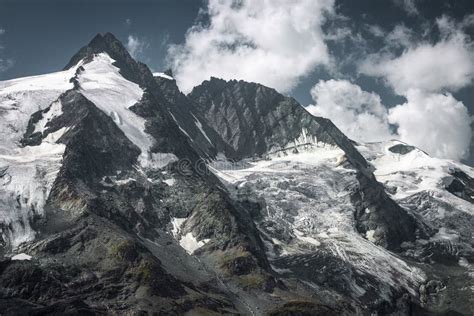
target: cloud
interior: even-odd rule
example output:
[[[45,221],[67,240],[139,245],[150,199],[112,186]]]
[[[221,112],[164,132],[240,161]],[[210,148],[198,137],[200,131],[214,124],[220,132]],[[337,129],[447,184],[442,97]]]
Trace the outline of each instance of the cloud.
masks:
[[[412,30],[408,28],[403,24],[397,24],[393,29],[385,38],[385,41],[388,47],[410,47],[414,40],[414,35]]]
[[[410,15],[414,16],[419,14],[419,12],[416,6],[415,1],[416,0],[394,0],[394,3],[403,9]]]
[[[337,28],[329,30],[329,32],[323,36],[325,40],[335,41],[339,41],[343,40],[347,38],[353,38],[354,36],[350,28],[346,27],[337,27]]]
[[[365,142],[380,141],[395,138],[416,146],[435,157],[459,160],[468,157],[470,144],[472,136],[471,125],[472,119],[463,103],[458,101],[449,93],[444,94],[424,92],[418,89],[411,89],[406,92],[407,101],[388,110],[382,103],[379,95],[364,91],[357,85],[345,80],[321,81],[312,88],[311,93],[316,105],[309,105],[306,109],[314,115],[329,118],[344,133],[353,140]],[[396,132],[391,131],[392,126],[397,128]]]
[[[462,28],[466,28],[473,27],[474,25],[474,13],[472,14],[466,15],[460,23],[460,25]]]
[[[419,147],[433,156],[458,160],[468,157],[471,138],[472,134],[470,125],[472,120],[469,115],[467,109],[462,102],[458,101],[450,94],[427,93],[415,89],[411,89],[406,94],[407,102],[390,109],[388,117],[390,123],[398,126],[397,132],[401,140]]]
[[[0,73],[5,71],[9,69],[14,66],[14,62],[12,59],[6,58],[0,55],[0,69]],[[1,28],[0,29],[0,36],[6,33],[5,29]],[[2,53],[1,50],[5,49],[4,48],[0,41],[0,54]]]
[[[350,138],[357,141],[380,141],[392,138],[387,117],[387,111],[381,102],[380,96],[374,93],[370,93],[362,90],[359,86],[346,80],[330,80],[326,81],[321,81],[312,88],[311,93],[316,105],[311,105],[305,108],[314,115],[325,117],[331,119],[336,126]]]
[[[470,125],[472,121],[464,104],[455,99],[449,92],[455,92],[472,84],[474,77],[474,49],[472,41],[464,32],[464,28],[470,27],[472,18],[468,16],[459,22],[454,21],[445,15],[436,20],[439,40],[434,43],[423,40],[416,41],[413,31],[403,26],[396,27],[387,37],[387,45],[380,53],[369,56],[359,66],[359,71],[367,75],[383,78],[384,82],[398,94],[405,97],[407,101],[389,110],[388,117],[389,123],[397,126],[398,137],[404,141],[415,145],[436,157],[459,160],[468,157],[472,132]],[[397,55],[391,51],[400,47],[404,48],[403,52]],[[398,45],[390,44],[398,41]]]
[[[209,0],[207,4],[208,24],[198,24],[189,29],[183,45],[173,45],[169,47],[167,59],[182,90],[187,92],[211,76],[227,79],[239,79],[258,82],[275,88],[283,92],[287,92],[296,86],[300,79],[311,72],[319,65],[329,65],[331,60],[321,27],[326,20],[327,15],[334,13],[334,0],[251,0],[231,1]],[[335,36],[345,35],[341,33]]]
[[[136,58],[140,56],[149,45],[146,41],[132,35],[129,35],[127,41],[126,45],[127,49],[131,55],[132,57]]]
[[[390,86],[399,94],[404,95],[409,89],[413,88],[431,92],[443,90],[455,91],[470,84],[474,77],[474,56],[471,43],[465,42],[464,37],[454,36],[433,45],[426,43],[407,49],[401,56],[394,58],[388,55],[378,56],[376,55],[369,58],[361,65],[360,69],[362,73],[373,76],[383,77]]]
[[[366,28],[369,33],[375,37],[384,37],[385,35],[385,31],[378,25],[366,25]]]
[[[11,59],[6,59],[0,58],[0,73],[5,71],[9,69],[14,66],[14,61]]]

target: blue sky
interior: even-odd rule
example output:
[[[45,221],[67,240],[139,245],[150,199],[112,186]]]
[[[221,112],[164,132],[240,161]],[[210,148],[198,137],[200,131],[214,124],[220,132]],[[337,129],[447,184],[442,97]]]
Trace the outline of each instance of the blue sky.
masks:
[[[261,82],[296,98],[304,106],[312,104],[311,110],[334,120],[338,126],[356,140],[371,141],[380,138],[398,138],[413,143],[435,156],[463,160],[474,166],[470,119],[474,112],[474,90],[471,82],[474,77],[474,51],[472,43],[474,36],[474,2],[467,0],[448,1],[434,0],[310,0],[297,0],[289,7],[289,1],[246,1],[150,0],[76,0],[0,0],[0,80],[45,73],[60,70],[77,50],[100,32],[113,32],[133,53],[136,58],[148,64],[152,70],[159,71],[171,66],[174,70],[180,86],[185,92],[211,75],[228,79],[233,78]]]

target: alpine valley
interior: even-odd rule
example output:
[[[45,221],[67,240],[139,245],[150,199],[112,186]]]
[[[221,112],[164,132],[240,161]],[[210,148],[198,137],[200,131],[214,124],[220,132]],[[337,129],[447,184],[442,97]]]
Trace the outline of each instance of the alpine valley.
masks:
[[[472,315],[474,308],[474,169],[454,161],[433,158],[417,148],[396,140],[378,143],[357,143],[348,138],[328,119],[312,116],[295,100],[257,83],[211,78],[184,95],[170,73],[152,73],[146,65],[135,61],[113,34],[99,34],[75,55],[61,72],[0,82],[0,315],[430,315]]]

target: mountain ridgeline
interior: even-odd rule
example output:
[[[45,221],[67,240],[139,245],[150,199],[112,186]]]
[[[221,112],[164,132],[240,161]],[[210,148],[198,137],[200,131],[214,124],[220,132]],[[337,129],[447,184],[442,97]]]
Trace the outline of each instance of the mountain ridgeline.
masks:
[[[108,315],[214,315],[417,315],[470,314],[473,309],[473,215],[474,170],[458,163],[433,159],[414,147],[398,142],[359,144],[349,139],[328,119],[310,115],[297,101],[259,83],[211,78],[193,89],[187,96],[181,92],[172,76],[152,73],[145,64],[135,61],[113,34],[100,34],[73,56],[62,72],[0,82],[0,127],[3,138],[0,147],[0,314],[11,315]]]

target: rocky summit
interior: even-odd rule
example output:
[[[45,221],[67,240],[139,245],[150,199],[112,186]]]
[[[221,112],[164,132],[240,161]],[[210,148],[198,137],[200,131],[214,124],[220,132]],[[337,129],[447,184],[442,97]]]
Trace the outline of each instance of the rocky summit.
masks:
[[[378,143],[357,143],[348,138],[330,120],[310,115],[296,100],[257,83],[211,78],[184,95],[170,73],[152,73],[146,65],[134,60],[112,33],[100,34],[74,55],[61,72],[0,82],[0,315],[471,315],[474,310],[474,169],[453,161],[433,158],[415,147],[396,140]]]

